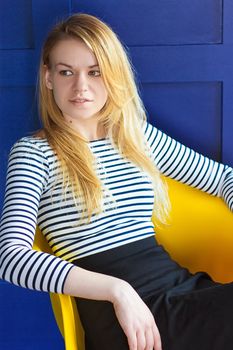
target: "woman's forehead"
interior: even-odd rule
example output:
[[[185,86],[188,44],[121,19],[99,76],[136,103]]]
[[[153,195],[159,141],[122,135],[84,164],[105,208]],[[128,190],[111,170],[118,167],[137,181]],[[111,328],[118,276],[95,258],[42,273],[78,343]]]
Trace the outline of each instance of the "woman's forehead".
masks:
[[[63,63],[72,67],[85,66],[87,67],[99,64],[98,63],[96,57],[92,50],[80,39],[69,38],[69,39],[60,40],[53,48],[50,53],[50,61],[53,65],[57,65]]]

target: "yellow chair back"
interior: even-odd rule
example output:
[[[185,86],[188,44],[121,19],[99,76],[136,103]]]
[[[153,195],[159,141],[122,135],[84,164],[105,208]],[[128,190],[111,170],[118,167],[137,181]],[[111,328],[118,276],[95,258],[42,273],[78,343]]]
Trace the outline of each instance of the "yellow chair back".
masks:
[[[170,179],[167,179],[172,207],[171,217],[169,226],[156,228],[157,236],[157,240],[162,244],[175,260],[183,266],[188,267],[191,272],[204,271],[208,273],[214,280],[225,283],[233,281],[233,214],[228,208],[221,198],[214,197],[198,190]]]

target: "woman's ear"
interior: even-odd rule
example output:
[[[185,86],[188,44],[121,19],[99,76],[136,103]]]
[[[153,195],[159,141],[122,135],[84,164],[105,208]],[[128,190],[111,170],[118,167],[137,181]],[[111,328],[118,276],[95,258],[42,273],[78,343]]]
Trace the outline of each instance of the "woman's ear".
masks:
[[[51,90],[53,89],[52,81],[51,77],[51,73],[47,65],[44,65],[45,82],[47,88]]]

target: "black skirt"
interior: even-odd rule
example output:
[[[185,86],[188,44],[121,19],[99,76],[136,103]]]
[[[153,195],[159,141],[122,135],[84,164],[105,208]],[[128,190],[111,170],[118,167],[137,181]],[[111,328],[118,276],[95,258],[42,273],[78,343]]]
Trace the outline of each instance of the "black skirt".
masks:
[[[154,237],[142,240],[77,260],[74,264],[89,270],[114,276],[125,280],[132,285],[153,313],[161,336],[163,350],[233,350],[233,283],[225,284],[216,283],[205,273],[190,274],[188,270],[175,263],[161,245],[157,244]],[[76,298],[78,309],[85,333],[86,350],[128,350],[126,337],[121,328],[115,315],[111,302],[89,300]]]

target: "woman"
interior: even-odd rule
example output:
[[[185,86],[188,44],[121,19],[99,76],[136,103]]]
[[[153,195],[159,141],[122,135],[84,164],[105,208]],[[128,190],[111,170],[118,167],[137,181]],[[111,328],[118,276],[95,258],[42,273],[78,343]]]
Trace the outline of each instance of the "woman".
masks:
[[[212,194],[222,197],[231,210],[233,209],[233,169],[208,159],[173,140],[147,123],[143,105],[138,95],[131,67],[124,49],[111,29],[95,17],[83,14],[75,15],[60,23],[51,31],[43,47],[40,70],[40,108],[44,128],[32,137],[24,137],[14,145],[10,153],[5,201],[1,224],[1,278],[23,287],[75,296],[85,332],[87,350],[100,349],[156,349],[178,350],[187,349],[230,349],[232,345],[233,284],[223,285],[215,283],[203,273],[193,275],[173,262],[163,248],[156,243],[151,218],[153,209],[159,223],[165,223],[169,212],[169,201],[166,187],[160,176],[160,172]],[[32,247],[36,224],[40,227],[55,255],[33,251]]]

